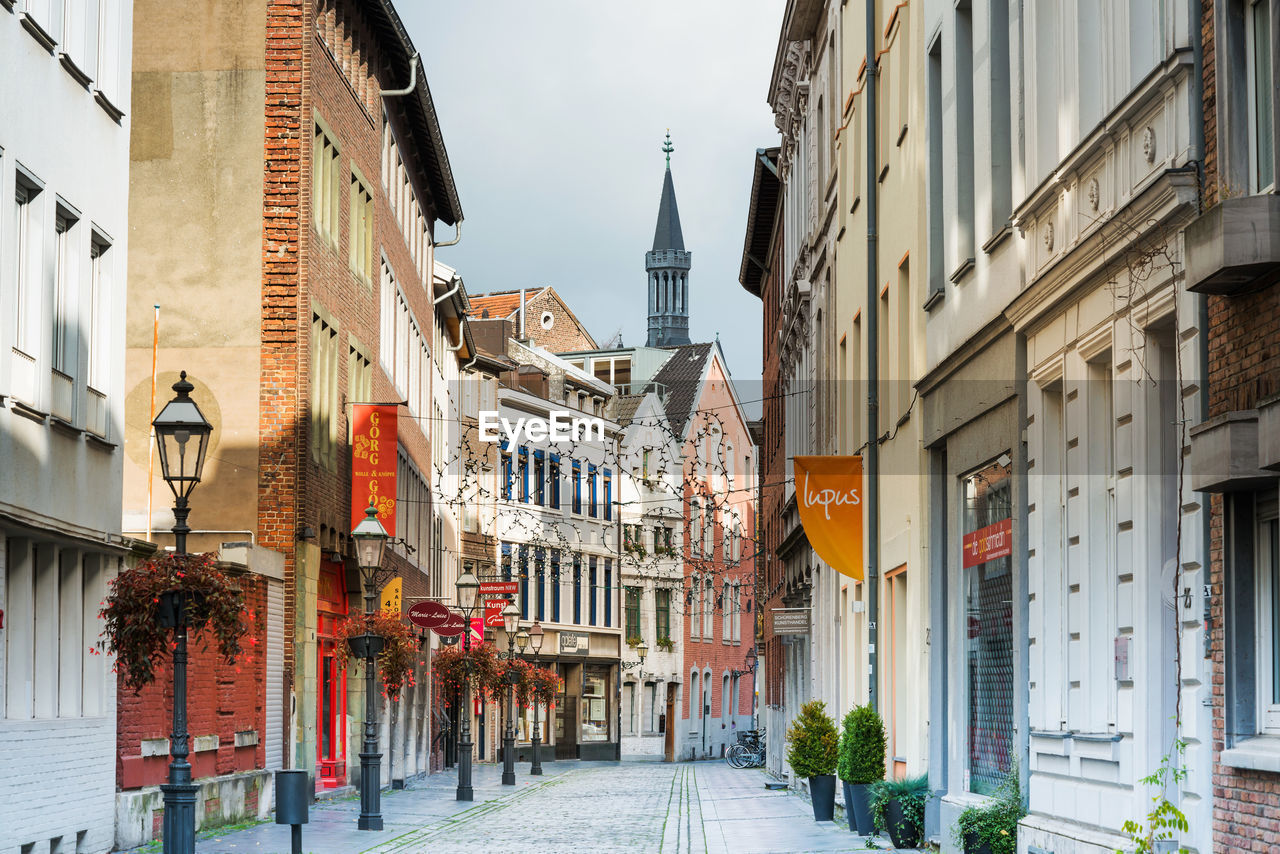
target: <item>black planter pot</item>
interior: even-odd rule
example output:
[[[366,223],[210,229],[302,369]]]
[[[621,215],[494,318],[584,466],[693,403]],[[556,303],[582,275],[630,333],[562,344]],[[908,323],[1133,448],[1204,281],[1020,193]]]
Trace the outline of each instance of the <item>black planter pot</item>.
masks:
[[[815,821],[833,821],[834,812],[835,782],[836,778],[834,774],[808,777]]]
[[[378,656],[385,646],[385,640],[382,636],[374,634],[354,635],[348,638],[348,645],[353,656],[359,659],[366,659]]]
[[[981,841],[977,833],[971,831],[964,834],[964,850],[965,854],[992,854],[990,846],[986,843]]]
[[[852,784],[844,781],[843,785],[846,813],[851,831],[868,837],[874,833],[874,822],[870,806],[870,784]]]
[[[162,592],[159,597],[159,602],[157,606],[157,623],[163,628],[172,628],[183,625],[189,628],[198,628],[199,626],[191,621],[189,615],[190,608],[202,604],[205,598],[203,593],[192,591],[175,589]]]
[[[885,808],[885,818],[892,844],[897,848],[914,848],[918,846],[922,829],[911,824],[906,818],[900,801],[895,798],[888,802]]]

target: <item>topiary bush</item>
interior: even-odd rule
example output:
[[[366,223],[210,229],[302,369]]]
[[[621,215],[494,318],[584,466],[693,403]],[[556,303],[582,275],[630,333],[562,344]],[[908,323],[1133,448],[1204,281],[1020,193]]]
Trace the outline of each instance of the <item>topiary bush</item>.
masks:
[[[854,707],[846,714],[842,722],[837,773],[842,781],[852,784],[869,784],[884,779],[885,773],[886,738],[884,724],[878,713],[868,705]]]
[[[798,777],[812,777],[834,774],[838,760],[839,737],[833,720],[826,714],[824,702],[815,700],[803,705],[800,713],[787,732],[788,749],[787,760]]]

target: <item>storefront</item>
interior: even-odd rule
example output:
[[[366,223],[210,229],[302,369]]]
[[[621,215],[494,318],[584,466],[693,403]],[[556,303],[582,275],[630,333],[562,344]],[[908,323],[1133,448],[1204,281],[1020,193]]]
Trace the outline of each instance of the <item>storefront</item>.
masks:
[[[317,731],[316,782],[317,789],[332,788],[347,785],[347,670],[339,665],[348,652],[334,640],[338,623],[346,617],[348,611],[342,564],[326,561],[321,564],[317,602],[317,699],[316,722]]]
[[[538,732],[542,745],[539,757],[544,761],[559,759],[612,760],[619,758],[619,687],[617,658],[608,654],[618,646],[619,636],[590,632],[560,631],[549,628],[541,666],[554,669],[560,677],[560,690],[551,705],[538,707]],[[517,711],[517,761],[530,761],[534,710],[530,706]],[[546,657],[547,648],[559,654]]]
[[[930,453],[930,616],[932,644],[930,667],[930,718],[948,722],[944,731],[929,740],[930,787],[941,796],[941,827],[951,827],[962,808],[994,792],[1008,770],[1012,757],[1026,756],[1028,695],[1027,600],[1025,517],[1014,509],[1025,506],[1026,466],[1020,427],[1025,423],[1025,399],[1015,377],[1022,360],[1017,337],[1007,328],[961,363],[944,366],[921,383],[926,442]]]

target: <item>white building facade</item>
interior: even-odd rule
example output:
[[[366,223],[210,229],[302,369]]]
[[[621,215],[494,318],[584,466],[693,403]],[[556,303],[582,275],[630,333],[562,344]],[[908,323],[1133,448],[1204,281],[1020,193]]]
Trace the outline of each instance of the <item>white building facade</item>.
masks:
[[[682,468],[679,446],[657,394],[619,398],[619,418],[623,431],[620,449],[621,490],[617,509],[622,530],[621,574],[624,641],[631,649],[624,649],[621,710],[623,755],[674,761],[681,695],[683,663],[682,600],[683,593],[682,536],[684,531],[680,476]],[[641,662],[633,642],[639,640],[647,646],[646,658]]]
[[[126,252],[128,200],[131,2],[57,3],[20,0],[0,6],[0,209],[0,598],[0,751],[8,771],[0,785],[0,853],[39,850],[105,852],[114,844],[116,687],[108,656],[95,653],[103,624],[98,614],[108,583],[129,553],[121,538]]]

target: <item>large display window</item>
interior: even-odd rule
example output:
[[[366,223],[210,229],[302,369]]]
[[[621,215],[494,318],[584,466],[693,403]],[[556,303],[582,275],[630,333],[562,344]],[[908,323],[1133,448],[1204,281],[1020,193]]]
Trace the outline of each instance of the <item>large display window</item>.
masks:
[[[1012,599],[1013,562],[1011,464],[1005,454],[999,460],[963,478],[962,543],[962,575],[966,601],[965,647],[968,696],[968,763],[965,773],[967,790],[984,795],[993,794],[1010,767],[1014,730],[1013,604]]]
[[[610,674],[610,667],[606,665],[584,665],[583,672],[581,707],[582,742],[604,742],[610,740],[609,690]]]

